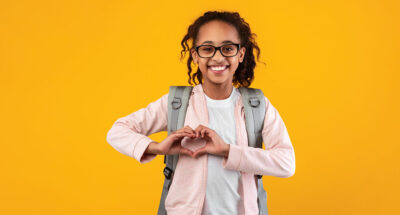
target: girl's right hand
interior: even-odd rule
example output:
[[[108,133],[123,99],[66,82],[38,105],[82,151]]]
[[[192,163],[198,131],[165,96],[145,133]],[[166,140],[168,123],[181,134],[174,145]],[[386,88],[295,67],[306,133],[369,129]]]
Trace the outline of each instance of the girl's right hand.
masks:
[[[196,135],[194,130],[189,126],[186,126],[173,132],[165,139],[161,142],[157,144],[157,149],[158,153],[156,154],[167,155],[180,154],[184,154],[188,155],[192,157],[194,153],[190,150],[181,146],[181,140],[186,136],[190,138],[195,138]]]

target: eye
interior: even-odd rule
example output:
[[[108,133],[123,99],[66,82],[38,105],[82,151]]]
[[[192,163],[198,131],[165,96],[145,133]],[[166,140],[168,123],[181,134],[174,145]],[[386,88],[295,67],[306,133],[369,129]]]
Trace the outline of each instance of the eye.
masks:
[[[233,52],[233,49],[231,48],[224,48],[223,51],[225,53],[229,53]]]
[[[231,52],[236,50],[236,47],[230,44],[228,45],[227,45],[223,47],[223,51],[227,52]]]

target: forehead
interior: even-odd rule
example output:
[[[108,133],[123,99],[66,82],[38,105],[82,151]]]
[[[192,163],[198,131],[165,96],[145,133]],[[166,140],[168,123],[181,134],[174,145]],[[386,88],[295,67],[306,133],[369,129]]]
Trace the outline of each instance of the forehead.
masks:
[[[225,22],[217,20],[215,20],[207,23],[200,27],[197,38],[197,43],[198,45],[202,44],[206,44],[221,45],[225,43],[240,43],[240,39],[239,38],[238,33],[235,27]]]

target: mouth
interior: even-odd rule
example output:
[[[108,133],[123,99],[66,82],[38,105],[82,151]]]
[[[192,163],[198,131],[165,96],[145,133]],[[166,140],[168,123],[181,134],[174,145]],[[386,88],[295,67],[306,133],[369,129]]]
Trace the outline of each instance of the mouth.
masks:
[[[229,66],[230,65],[211,65],[207,66],[208,69],[214,73],[218,74],[222,74],[224,72],[228,70]]]

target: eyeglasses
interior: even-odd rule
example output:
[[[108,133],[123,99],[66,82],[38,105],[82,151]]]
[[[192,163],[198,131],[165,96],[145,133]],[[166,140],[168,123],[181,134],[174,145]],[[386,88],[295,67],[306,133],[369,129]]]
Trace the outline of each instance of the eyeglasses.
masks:
[[[212,58],[215,54],[218,49],[224,57],[232,57],[237,55],[238,51],[240,48],[240,44],[236,44],[232,43],[233,44],[226,44],[218,47],[211,45],[202,45],[195,47],[195,49],[199,56],[203,58]]]

